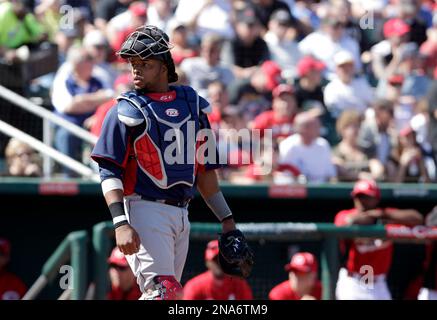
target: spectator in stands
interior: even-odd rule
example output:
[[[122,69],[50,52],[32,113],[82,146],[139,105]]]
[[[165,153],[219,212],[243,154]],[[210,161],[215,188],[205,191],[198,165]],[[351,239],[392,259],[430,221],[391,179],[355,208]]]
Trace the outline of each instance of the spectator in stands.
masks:
[[[436,76],[431,85],[426,99],[427,103],[428,111],[429,126],[428,139],[430,141],[433,154],[434,160],[437,164],[437,67],[435,70]]]
[[[285,84],[281,84],[273,90],[273,95],[272,110],[266,111],[257,116],[253,122],[252,128],[255,129],[261,130],[261,137],[265,129],[271,129],[273,138],[275,143],[280,141],[280,139],[286,138],[294,133],[294,119],[298,111],[296,100],[294,93],[294,89],[292,86]]]
[[[4,238],[0,238],[0,300],[20,300],[28,290],[23,282],[19,277],[12,273],[7,271],[6,268],[10,261],[11,253],[10,242]]]
[[[346,264],[340,269],[336,290],[336,299],[341,300],[391,300],[391,294],[387,286],[386,277],[392,263],[393,245],[390,240],[360,238],[342,241],[340,247],[342,254],[346,256]],[[413,209],[406,209],[384,208],[378,207],[382,196],[376,182],[369,180],[360,180],[355,184],[351,194],[354,204],[354,208],[340,211],[335,218],[335,224],[339,226],[384,224],[389,223],[415,226],[423,223],[423,218],[419,212]]]
[[[220,123],[222,119],[221,116],[225,109],[236,108],[238,107],[229,105],[229,95],[227,89],[226,91],[226,86],[223,82],[219,81],[213,81],[208,86],[208,92],[207,94],[208,100],[211,106],[211,112],[208,116],[212,129],[216,131],[220,128]]]
[[[41,0],[39,4],[35,8],[35,15],[46,31],[47,32],[49,41],[55,42],[57,32],[59,31],[61,16],[60,7],[61,9],[61,1],[57,0]]]
[[[336,169],[332,161],[332,157],[330,145],[324,138],[320,137],[320,119],[319,121],[320,112],[315,109],[302,112],[297,115],[294,122],[296,133],[282,141],[279,145],[279,165],[291,165],[297,168],[306,178],[308,182],[326,182],[335,180],[336,176]]]
[[[416,139],[416,132],[410,127],[408,126],[400,131],[398,146],[393,151],[392,160],[397,168],[397,173],[395,177],[395,182],[401,183],[402,182],[418,183],[429,182],[429,176],[425,164],[425,157],[424,152],[421,148]]]
[[[90,130],[90,132],[97,136],[100,136],[101,129],[106,115],[109,110],[114,106],[115,106],[117,102],[116,98],[109,100],[98,107],[93,115],[87,119],[84,123],[84,127]],[[114,97],[116,97],[121,94],[134,89],[132,75],[129,71],[129,73],[124,73],[117,77],[114,83]]]
[[[420,54],[424,56],[425,60],[425,70],[429,77],[433,77],[433,73],[437,65],[437,14],[435,14],[433,19],[433,23],[432,27],[427,30],[427,39],[420,47]]]
[[[235,24],[236,36],[233,40],[227,41],[224,46],[222,52],[222,60],[224,64],[232,68],[234,75],[238,78],[242,79],[251,77],[256,70],[257,66],[270,58],[270,53],[266,42],[262,39],[261,34],[260,22],[258,20],[254,11],[251,7],[248,6],[243,9],[237,11]]]
[[[24,143],[17,139],[12,138],[6,147],[5,153],[6,161],[8,168],[7,174],[11,176],[24,177],[38,177],[42,175],[42,163],[41,158],[34,149],[31,148],[28,144]]]
[[[16,50],[23,46],[34,47],[48,37],[42,26],[31,12],[30,13],[22,2],[23,1],[13,0],[0,3],[0,58],[7,63],[14,63],[18,61],[27,60],[28,56],[22,54],[23,50]]]
[[[358,134],[361,125],[362,117],[356,110],[347,110],[342,113],[337,121],[337,131],[341,139],[340,143],[333,149],[333,162],[337,167],[338,177],[339,181],[354,181],[365,178],[369,179],[382,180],[384,172],[384,167],[378,159],[374,158],[368,158],[366,154],[362,151],[358,144]]]
[[[134,16],[143,16],[147,14],[147,5],[142,1],[131,1],[128,6],[110,19],[107,23],[104,32],[109,41],[112,46],[115,42],[120,41],[118,38],[121,33],[125,33],[127,29],[131,29],[131,27],[133,20],[139,20]]]
[[[311,56],[305,56],[297,63],[297,72],[298,78],[295,84],[296,93],[295,93],[298,105],[299,108],[304,109],[310,106],[316,105],[320,106],[327,111],[326,107],[324,106],[323,89],[323,81],[324,81],[322,73],[325,68],[325,64],[319,60],[316,59]]]
[[[300,22],[303,33],[302,35],[305,36],[310,33],[319,28],[321,22],[319,17],[316,12],[318,4],[318,0],[294,0],[294,4],[292,8],[292,13],[295,18]]]
[[[393,103],[388,100],[379,99],[373,105],[372,112],[369,112],[365,120],[362,124],[358,136],[358,143],[360,147],[369,159],[378,159],[385,168],[385,177],[388,179],[394,175],[395,169],[390,161],[393,148],[397,146],[397,133],[393,125]]]
[[[112,251],[110,256],[108,260],[109,268],[109,276],[111,284],[111,289],[107,296],[107,300],[138,300],[142,294],[136,282],[136,279],[129,266],[125,256],[116,246]]]
[[[334,55],[339,51],[347,51],[352,55],[356,71],[361,71],[361,63],[359,45],[357,41],[344,33],[344,29],[345,27],[337,13],[329,12],[325,18],[323,19],[321,29],[313,32],[303,39],[299,44],[299,48],[304,55],[311,55],[324,62],[327,67],[327,78],[331,80],[335,75],[336,65],[334,62]]]
[[[72,26],[68,24],[65,25],[57,23],[57,25],[59,28],[55,36],[55,42],[58,48],[58,52],[59,64],[62,65],[66,61],[66,57],[69,50],[72,47],[79,44],[82,40],[84,36],[84,32],[83,28],[84,24],[84,18],[81,13],[73,11],[73,19]]]
[[[207,33],[216,33],[226,39],[232,39],[235,35],[231,20],[231,14],[233,9],[231,0],[200,0],[196,1],[188,0],[179,0],[175,13],[176,20],[186,25],[190,29],[194,30],[195,35],[200,39]]]
[[[171,22],[174,18],[173,17],[173,11],[172,0],[154,0],[149,2],[148,13],[148,24],[153,25],[159,28],[169,34],[170,30],[169,26]]]
[[[397,7],[398,17],[407,23],[410,27],[410,40],[414,42],[419,46],[426,40],[426,30],[428,26],[422,15],[427,13],[421,11],[421,1],[415,0],[398,0],[397,3]]]
[[[52,102],[55,109],[58,114],[65,119],[81,127],[85,120],[92,115],[98,106],[107,101],[113,98],[113,90],[104,89],[103,83],[92,75],[94,64],[93,58],[84,48],[78,47],[73,47],[68,54],[68,63],[71,64],[72,70],[69,75],[65,80],[54,83],[52,93]],[[81,160],[81,140],[70,134],[65,128],[58,128],[56,132],[55,145],[58,150],[75,159]]]
[[[404,96],[412,96],[417,101],[425,97],[431,84],[431,80],[425,72],[424,67],[425,61],[425,57],[420,54],[417,46],[415,43],[411,43],[411,47],[410,52],[406,54],[402,64],[399,67],[399,71],[404,75],[405,79],[402,87],[401,94]]]
[[[232,72],[228,67],[221,64],[220,61],[220,55],[223,41],[221,37],[215,34],[205,34],[202,40],[201,45],[200,57],[185,59],[181,65],[181,69],[186,73],[190,84],[193,88],[197,90],[200,95],[206,97],[207,89],[210,83],[218,81],[228,85],[234,81],[234,76]]]
[[[324,101],[328,109],[334,118],[337,118],[344,110],[353,109],[363,114],[366,110],[374,101],[374,93],[367,80],[363,77],[355,77],[356,70],[352,54],[347,51],[341,51],[334,55],[334,60],[336,67],[337,78],[333,79],[326,87],[324,91]]]
[[[291,16],[291,12],[289,7],[284,1],[278,0],[252,0],[253,6],[255,10],[257,17],[261,24],[264,29],[268,29],[268,25],[275,11],[281,10],[285,10],[290,15],[294,22],[296,19]]]
[[[95,29],[90,31],[85,34],[83,41],[83,45],[87,50],[94,60],[95,66],[96,66],[95,70],[99,72],[99,78],[104,82],[106,87],[112,87],[116,77],[117,77],[117,72],[112,65],[108,62],[108,58],[110,51],[110,47],[106,37],[100,30]]]
[[[128,36],[130,34],[138,28],[146,24],[147,20],[147,6],[144,2],[140,1],[135,1],[130,4],[129,9],[129,14],[130,18],[125,25],[121,26],[117,26],[117,29],[113,31],[113,35],[109,38],[111,42],[111,46],[114,52],[118,52],[122,45]],[[123,60],[119,57],[120,61]]]
[[[94,22],[95,26],[101,30],[102,32],[106,33],[106,28],[109,21],[114,17],[124,12],[128,9],[130,4],[134,0],[98,0],[95,7],[95,18]]]
[[[186,26],[182,24],[175,20],[174,20],[168,25],[170,41],[173,46],[171,52],[175,65],[178,66],[186,59],[192,58],[198,56],[198,51],[189,43],[188,34],[188,30]]]
[[[268,30],[264,37],[269,49],[272,61],[276,61],[283,71],[283,78],[296,78],[296,72],[295,67],[297,63],[301,58],[301,54],[296,41],[294,40],[296,32],[292,24],[292,17],[288,10],[281,9],[274,12],[272,15],[268,25]]]
[[[397,18],[394,18],[389,20],[385,23],[383,28],[384,40],[374,45],[371,49],[372,59],[371,57],[372,70],[377,79],[387,79],[391,76],[396,73],[399,65],[405,57],[405,53],[407,49],[406,45],[408,42],[411,29],[409,25],[402,20]]]
[[[246,123],[247,122],[251,121],[260,113],[269,109],[271,105],[272,93],[273,89],[282,82],[281,74],[282,70],[280,68],[275,62],[268,60],[255,70],[253,76],[248,79],[237,79],[228,87],[230,99],[230,103],[233,105],[238,105],[244,115]]]
[[[288,274],[288,280],[281,283],[276,286],[269,292],[269,300],[321,300],[322,296],[322,287],[321,283],[318,279],[318,263],[316,257],[312,254],[308,252],[299,252],[294,254],[290,262],[283,267]]]
[[[219,263],[219,254],[218,241],[215,240],[208,242],[204,257],[206,266],[208,270],[201,274],[196,276],[188,281],[184,286],[183,295],[184,300],[252,300],[253,298],[251,289],[247,281],[241,278],[230,276],[223,273]]]

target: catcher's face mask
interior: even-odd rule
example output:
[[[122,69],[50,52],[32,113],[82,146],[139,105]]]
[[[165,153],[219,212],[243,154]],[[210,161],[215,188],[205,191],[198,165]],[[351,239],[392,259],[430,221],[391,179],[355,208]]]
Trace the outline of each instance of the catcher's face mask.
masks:
[[[155,59],[163,61],[166,65],[168,69],[169,82],[173,82],[177,81],[178,77],[175,71],[174,63],[170,53],[172,46],[167,35],[163,31],[156,27],[152,26],[146,26],[138,29],[129,35],[119,51],[117,53],[121,58],[126,59],[137,57],[143,60],[148,59]]]

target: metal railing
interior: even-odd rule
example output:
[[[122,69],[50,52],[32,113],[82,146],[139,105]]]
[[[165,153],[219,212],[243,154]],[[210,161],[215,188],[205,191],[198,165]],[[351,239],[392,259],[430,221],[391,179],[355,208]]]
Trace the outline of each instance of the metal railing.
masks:
[[[36,281],[30,288],[21,300],[34,300],[44,288],[55,280],[59,274],[61,267],[70,261],[72,275],[72,282],[59,298],[60,300],[67,299],[80,300],[86,298],[87,284],[87,275],[88,265],[87,256],[88,233],[85,231],[77,231],[69,234],[61,243],[49,258],[43,266],[41,274]]]
[[[50,147],[52,142],[52,126],[55,125],[62,127],[67,130],[72,134],[82,140],[91,144],[95,144],[98,138],[86,130],[66,120],[52,112],[40,106],[10,90],[0,85],[0,97],[21,108],[43,119],[43,140],[42,142],[0,120],[0,131],[9,136],[28,144],[33,148],[43,154],[43,172],[45,177],[51,177],[52,173],[52,159],[78,173],[95,181],[99,181],[98,177],[90,168]]]

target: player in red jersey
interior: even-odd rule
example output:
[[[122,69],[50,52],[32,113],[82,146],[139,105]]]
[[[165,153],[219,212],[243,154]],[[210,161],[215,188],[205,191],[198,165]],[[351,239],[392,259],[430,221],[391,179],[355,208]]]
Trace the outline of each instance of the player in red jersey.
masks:
[[[380,239],[373,239],[361,238],[352,240],[342,241],[341,246],[342,252],[347,255],[346,264],[340,271],[336,289],[336,296],[338,300],[390,300],[391,296],[386,281],[386,276],[390,268],[392,260],[393,242]],[[335,218],[335,224],[338,226],[361,225],[370,225],[380,223],[385,223],[400,224],[412,226],[423,223],[423,218],[420,213],[412,209],[408,209],[404,210],[392,208],[379,208],[380,197],[380,191],[377,185],[374,181],[366,180],[361,180],[356,183],[351,194],[354,202],[354,209],[340,211]]]
[[[122,252],[115,246],[108,260],[109,266],[109,274],[111,282],[111,290],[108,294],[108,300],[138,300],[142,294],[135,280],[136,279],[130,268],[126,258]]]
[[[247,281],[241,278],[227,275],[223,273],[218,262],[219,247],[217,239],[208,243],[205,253],[205,263],[208,270],[205,272],[191,279],[185,284],[184,291],[184,300],[252,300],[253,298],[252,291]]]
[[[6,270],[6,266],[10,260],[10,245],[9,241],[3,238],[0,238],[0,300],[18,300],[23,297],[27,290],[25,284],[15,275],[11,273]]]
[[[291,260],[284,268],[289,274],[289,279],[279,284],[272,289],[269,294],[269,300],[321,300],[322,288],[320,281],[318,279],[318,265],[316,257],[312,254],[307,252],[302,252],[294,254]]]

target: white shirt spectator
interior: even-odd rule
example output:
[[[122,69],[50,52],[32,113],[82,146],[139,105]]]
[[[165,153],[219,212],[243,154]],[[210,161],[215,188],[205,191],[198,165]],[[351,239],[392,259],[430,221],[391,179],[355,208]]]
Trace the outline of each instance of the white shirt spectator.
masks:
[[[153,6],[148,7],[147,16],[147,24],[152,25],[153,25],[164,31],[168,34],[170,30],[169,29],[169,22],[173,19],[173,15],[169,15],[169,16],[163,18],[159,16],[157,9]]]
[[[220,34],[223,38],[232,39],[234,36],[234,30],[232,26],[230,14],[232,10],[232,4],[230,0],[213,0],[211,4],[202,10],[197,20],[197,34],[200,38],[207,33],[214,32]],[[186,24],[190,23],[195,16],[202,8],[207,0],[180,0],[175,13],[176,19],[182,23]]]
[[[288,78],[296,76],[296,66],[302,56],[298,44],[294,41],[281,41],[274,33],[269,31],[265,34],[264,39],[266,42],[270,51],[271,59],[276,62],[280,66],[283,71],[284,77]]]
[[[326,182],[331,178],[336,177],[336,169],[331,160],[331,149],[329,143],[324,138],[320,137],[315,140],[309,145],[303,144],[299,134],[295,134],[282,141],[279,145],[279,164],[289,164],[298,168],[306,177],[308,182],[314,182],[319,183]]]
[[[53,81],[52,88],[52,103],[55,109],[60,112],[64,112],[64,106],[68,105],[73,99],[67,88],[66,83],[67,78],[69,77],[72,71],[72,65],[68,62],[64,62],[60,67],[57,72]],[[108,95],[113,91],[109,75],[105,70],[96,65],[95,65],[93,69],[92,76],[99,80],[102,84],[104,89],[108,90]]]
[[[191,86],[203,97],[207,97],[207,91],[208,85],[212,82],[219,81],[226,85],[230,84],[234,80],[234,76],[231,70],[226,67],[221,65],[211,66],[206,62],[204,58],[200,57],[196,57],[190,58],[184,60],[180,66],[182,70],[186,74]]]
[[[354,78],[351,83],[347,84],[336,78],[327,85],[324,91],[324,103],[336,119],[339,116],[341,112],[347,109],[354,109],[361,113],[364,113],[374,100],[374,91],[365,78],[359,77],[361,78]]]
[[[360,55],[359,45],[356,40],[346,35],[341,38],[339,42],[334,42],[329,36],[324,33],[318,31],[310,34],[299,43],[299,48],[303,55],[311,55],[325,63],[327,67],[327,79],[333,79],[335,74],[335,64],[333,58],[336,53],[343,50],[349,51],[353,56],[356,70],[361,70],[362,65]]]
[[[116,32],[120,32],[129,28],[132,17],[132,15],[131,11],[127,10],[122,13],[117,15],[110,20],[109,19],[108,25],[108,29],[111,33]]]

